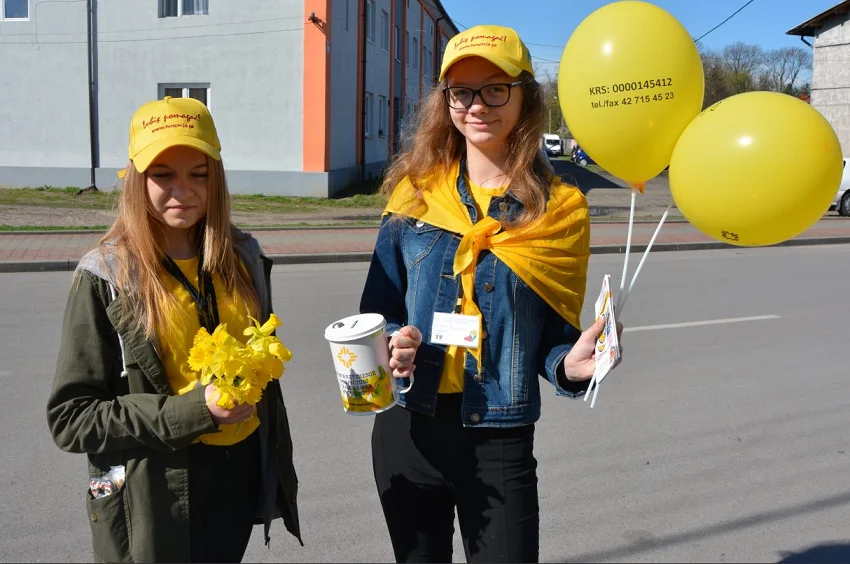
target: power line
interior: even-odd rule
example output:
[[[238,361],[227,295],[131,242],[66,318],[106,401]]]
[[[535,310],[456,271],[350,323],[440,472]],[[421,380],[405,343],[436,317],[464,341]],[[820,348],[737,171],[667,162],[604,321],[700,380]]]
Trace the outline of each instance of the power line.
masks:
[[[749,0],[742,6],[719,24],[698,38],[695,42],[698,42],[705,37],[723,25],[754,1],[755,0]]]
[[[547,48],[564,49],[565,45],[554,45],[546,44],[528,43],[524,43],[528,46],[534,46]]]
[[[545,58],[539,57],[532,55],[532,59],[537,59],[535,60],[551,63],[559,64],[561,62],[559,61]]]

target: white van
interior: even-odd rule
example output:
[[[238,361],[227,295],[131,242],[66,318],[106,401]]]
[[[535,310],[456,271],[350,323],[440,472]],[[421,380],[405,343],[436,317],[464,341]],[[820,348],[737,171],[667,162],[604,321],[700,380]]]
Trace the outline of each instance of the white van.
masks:
[[[562,148],[563,146],[561,138],[555,134],[543,134],[543,147],[549,156],[559,156],[564,154]]]
[[[842,179],[836,196],[829,210],[836,210],[841,216],[850,217],[850,168],[847,166],[848,158],[844,158],[844,167]]]

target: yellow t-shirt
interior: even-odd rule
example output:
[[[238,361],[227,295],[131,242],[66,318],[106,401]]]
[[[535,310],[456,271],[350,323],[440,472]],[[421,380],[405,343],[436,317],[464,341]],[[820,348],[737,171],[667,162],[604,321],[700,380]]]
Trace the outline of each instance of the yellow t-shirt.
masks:
[[[459,393],[463,391],[464,383],[464,368],[467,351],[466,347],[447,345],[446,356],[439,386],[438,393]],[[492,188],[484,188],[473,183],[466,176],[466,183],[477,207],[479,220],[486,215],[493,197],[500,197],[506,192],[507,186]]]
[[[163,282],[170,293],[176,298],[178,305],[175,311],[175,317],[164,326],[158,326],[156,332],[160,347],[160,353],[164,368],[173,392],[178,395],[186,394],[200,384],[197,374],[190,369],[187,362],[194,338],[201,326],[196,305],[190,294],[179,281],[166,272],[163,276]],[[257,313],[249,311],[246,303],[237,296],[229,295],[220,276],[214,276],[213,280],[220,323],[226,323],[228,333],[241,342],[246,342],[248,338],[242,334],[244,329],[251,325],[248,315],[257,318]],[[202,435],[194,441],[212,445],[233,445],[248,437],[259,425],[259,420],[256,416],[240,424],[220,425],[219,432]],[[194,287],[198,289],[198,257],[174,261],[187,279]]]

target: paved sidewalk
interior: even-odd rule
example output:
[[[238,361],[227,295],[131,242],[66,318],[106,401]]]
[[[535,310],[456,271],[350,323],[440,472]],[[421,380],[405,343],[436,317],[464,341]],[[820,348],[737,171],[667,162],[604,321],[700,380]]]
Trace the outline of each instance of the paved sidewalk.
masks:
[[[347,262],[368,260],[375,242],[377,229],[373,227],[271,229],[252,231],[265,251],[277,264],[293,263]],[[101,232],[47,233],[0,233],[0,272],[72,270],[81,256],[103,236]],[[699,232],[687,223],[674,221],[664,225],[653,247],[654,251],[687,250],[729,248],[728,245],[715,241]],[[850,220],[831,218],[821,221],[804,234],[783,245],[801,245],[850,243]],[[627,223],[600,223],[592,223],[591,242],[594,254],[624,253],[627,234]],[[635,223],[633,234],[633,250],[639,252],[645,248],[655,230],[657,222]]]

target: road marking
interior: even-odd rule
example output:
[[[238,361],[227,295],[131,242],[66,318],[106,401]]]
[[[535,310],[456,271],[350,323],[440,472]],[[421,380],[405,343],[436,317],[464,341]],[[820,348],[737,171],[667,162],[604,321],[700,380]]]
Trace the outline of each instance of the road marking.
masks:
[[[774,320],[782,318],[778,315],[764,315],[760,316],[742,317],[689,322],[654,325],[631,327],[624,328],[624,332],[649,331],[656,330],[673,329],[704,326],[738,323],[759,321]]]

